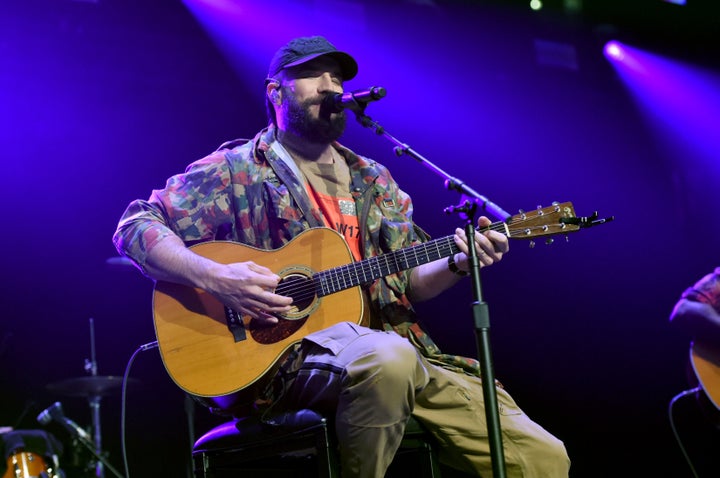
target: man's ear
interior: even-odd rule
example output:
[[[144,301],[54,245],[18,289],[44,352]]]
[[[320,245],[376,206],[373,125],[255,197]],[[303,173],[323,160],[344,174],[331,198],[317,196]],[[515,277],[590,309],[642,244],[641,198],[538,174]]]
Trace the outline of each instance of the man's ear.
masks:
[[[280,104],[281,100],[279,89],[279,83],[275,82],[270,82],[267,86],[267,92],[268,96],[272,102],[276,104]]]

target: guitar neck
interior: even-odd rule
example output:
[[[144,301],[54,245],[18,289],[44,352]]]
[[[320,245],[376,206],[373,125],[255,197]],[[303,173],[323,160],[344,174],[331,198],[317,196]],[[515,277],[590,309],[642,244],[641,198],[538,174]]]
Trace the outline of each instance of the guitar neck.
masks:
[[[313,279],[317,296],[324,296],[363,284],[369,283],[379,278],[383,277],[452,255],[460,251],[451,235],[406,248],[391,252],[339,267],[315,273]],[[501,233],[512,239],[533,239],[539,237],[570,233],[580,229],[607,222],[613,218],[597,219],[597,213],[588,218],[577,218],[571,202],[559,203],[527,213],[523,212],[513,216],[504,222],[495,222],[486,227],[475,229],[483,232],[493,230]]]
[[[366,259],[361,261],[317,273],[312,276],[316,286],[316,292],[318,296],[324,296],[359,285],[369,283],[379,278],[383,277],[452,255],[460,251],[452,236],[448,236],[417,245]]]

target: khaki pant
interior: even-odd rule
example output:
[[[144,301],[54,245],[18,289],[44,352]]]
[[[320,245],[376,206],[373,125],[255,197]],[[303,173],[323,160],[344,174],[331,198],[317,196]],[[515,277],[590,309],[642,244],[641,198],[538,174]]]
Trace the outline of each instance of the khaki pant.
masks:
[[[433,365],[420,355],[408,341],[394,333],[377,331],[349,323],[341,323],[305,338],[300,356],[293,368],[297,373],[284,400],[288,406],[315,409],[326,414],[334,415],[340,450],[343,478],[381,478],[392,460],[403,436],[405,424],[411,414],[428,428],[440,443],[439,458],[448,465],[485,478],[492,478],[492,470],[482,388],[480,379]],[[496,388],[498,400],[507,478],[564,478],[568,476],[569,460],[562,442],[527,417],[504,389]]]

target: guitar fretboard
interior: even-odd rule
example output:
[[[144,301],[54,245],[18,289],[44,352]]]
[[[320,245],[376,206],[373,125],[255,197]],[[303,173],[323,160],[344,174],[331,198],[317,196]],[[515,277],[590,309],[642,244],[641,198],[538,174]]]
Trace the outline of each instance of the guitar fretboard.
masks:
[[[452,255],[460,251],[451,235],[421,244],[371,258],[314,274],[313,279],[317,296],[323,296],[331,294],[356,286],[368,283],[380,278]]]
[[[326,296],[356,286],[369,283],[379,278],[383,277],[452,255],[460,251],[451,235],[414,246],[383,254],[357,262],[312,274],[312,287],[317,297]],[[540,209],[532,213],[521,213],[504,222],[495,222],[486,227],[475,229],[481,231],[494,230],[502,233],[511,238],[526,238],[572,232],[578,229],[579,219],[573,223],[568,220],[562,222],[561,218],[576,218],[571,203],[563,203]],[[305,293],[311,292],[306,285],[301,285]]]

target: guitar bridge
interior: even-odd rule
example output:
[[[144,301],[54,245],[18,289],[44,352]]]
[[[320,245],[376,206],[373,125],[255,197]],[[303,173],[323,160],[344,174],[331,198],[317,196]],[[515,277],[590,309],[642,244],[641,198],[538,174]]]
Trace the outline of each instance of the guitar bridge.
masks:
[[[234,310],[226,306],[223,308],[225,309],[226,319],[228,329],[231,333],[236,343],[247,339],[246,329],[243,321],[241,316]]]

